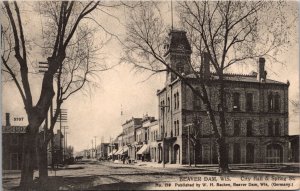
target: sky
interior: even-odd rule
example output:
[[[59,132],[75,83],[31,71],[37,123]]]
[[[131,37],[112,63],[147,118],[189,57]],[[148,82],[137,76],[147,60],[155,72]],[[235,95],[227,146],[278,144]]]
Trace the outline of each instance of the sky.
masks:
[[[116,39],[112,39],[102,50],[105,55],[107,65],[118,65],[110,70],[105,72],[99,73],[98,88],[92,90],[89,95],[85,95],[80,92],[71,97],[64,103],[63,108],[68,110],[68,141],[68,145],[74,146],[76,152],[84,149],[91,148],[92,141],[96,135],[96,142],[100,143],[103,136],[105,142],[109,141],[110,137],[115,138],[122,130],[121,125],[123,121],[132,117],[142,117],[147,114],[157,118],[158,108],[158,100],[156,94],[157,89],[162,89],[165,79],[165,74],[156,75],[146,80],[151,73],[136,73],[130,64],[119,64],[119,59],[122,54],[122,50],[121,46]],[[287,64],[283,66],[279,64],[266,63],[266,69],[268,72],[268,78],[284,82],[290,80],[289,99],[295,100],[299,100],[299,48],[297,43],[286,53],[281,55],[282,59]],[[23,122],[12,121],[12,125],[26,125],[27,121],[20,96],[14,84],[2,82],[2,124],[5,124],[5,112],[11,113],[12,120],[16,117],[25,117]],[[125,35],[124,23],[127,18],[124,13],[124,9],[109,10],[117,19],[107,15],[102,15],[101,20],[102,24],[107,30],[111,31],[122,39]],[[44,24],[39,14],[29,11],[25,11],[23,17],[27,25],[25,30],[28,34],[33,33],[36,39],[40,36],[41,30],[40,23]],[[289,123],[290,125],[290,134],[299,134],[299,116],[290,113]],[[33,86],[32,90],[34,95],[38,95],[40,91],[40,85],[41,75],[32,75],[30,79]],[[170,25],[170,5],[166,3],[162,5],[162,14],[166,23]],[[249,73],[253,70],[256,70],[255,66],[241,66],[234,68],[234,72],[239,73]],[[34,51],[31,55],[32,62],[37,62],[43,60],[38,51]],[[103,31],[96,35],[95,42],[103,35]],[[31,30],[34,25],[36,30]],[[25,4],[24,8],[29,8]],[[95,17],[99,16],[96,12]],[[123,116],[120,115],[123,110]]]

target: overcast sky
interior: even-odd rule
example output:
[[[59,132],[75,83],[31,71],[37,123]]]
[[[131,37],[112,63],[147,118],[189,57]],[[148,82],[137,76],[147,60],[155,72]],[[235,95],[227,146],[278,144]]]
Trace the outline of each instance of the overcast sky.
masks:
[[[148,73],[136,74],[132,69],[132,65],[119,65],[111,70],[98,74],[100,78],[98,83],[100,87],[93,90],[91,95],[76,94],[63,104],[63,108],[68,108],[68,144],[73,145],[77,151],[91,147],[91,140],[97,135],[97,143],[100,143],[102,135],[107,142],[110,136],[114,137],[122,131],[121,124],[123,120],[133,117],[141,117],[146,114],[157,117],[158,109],[158,103],[156,93],[157,89],[162,89],[165,79],[165,74],[156,75],[145,81],[150,74]],[[268,78],[284,82],[290,81],[289,95],[290,99],[298,100],[299,94],[299,48],[296,43],[290,50],[280,57],[288,64],[284,66],[277,64],[266,63],[266,69],[268,73]],[[20,96],[13,83],[2,83],[2,124],[6,123],[4,113],[10,112],[13,117],[23,117],[26,119],[24,107],[21,101]],[[105,27],[122,38],[125,34],[124,23],[126,16],[123,9],[119,9],[110,12],[120,19],[119,21],[106,15],[102,15],[101,20]],[[116,40],[112,40],[102,51],[105,53],[106,61],[109,65],[114,65],[119,63],[119,59],[122,52],[121,47]],[[34,14],[29,11],[23,13],[23,17],[29,26],[24,31],[38,36],[41,32],[40,28],[41,18],[38,14]],[[290,134],[299,134],[299,115],[292,115],[290,118]],[[31,83],[35,83],[33,91],[35,95],[39,94],[41,76],[35,75],[31,77]],[[250,73],[251,70],[256,70],[255,66],[241,66],[234,69],[235,73]],[[170,5],[166,3],[162,5],[165,22],[170,23]],[[32,62],[37,62],[41,59],[36,51],[35,55],[31,55]],[[26,125],[26,120],[22,123],[13,121],[12,125]],[[123,119],[121,116],[121,104],[123,109]],[[36,30],[31,32],[33,24]],[[100,31],[99,36],[104,35]],[[100,15],[95,14],[96,17]]]

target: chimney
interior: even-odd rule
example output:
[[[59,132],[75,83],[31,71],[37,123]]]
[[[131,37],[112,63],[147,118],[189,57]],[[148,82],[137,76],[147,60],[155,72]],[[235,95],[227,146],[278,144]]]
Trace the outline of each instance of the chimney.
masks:
[[[260,56],[258,64],[258,68],[257,73],[258,71],[257,80],[260,82],[264,82],[266,79],[267,72],[265,70],[265,58],[261,57]]]
[[[10,119],[10,113],[6,113],[6,126],[11,126]]]
[[[203,52],[201,58],[201,66],[202,64],[200,71],[203,76],[204,79],[209,79],[210,75],[210,67],[209,54],[207,52]]]

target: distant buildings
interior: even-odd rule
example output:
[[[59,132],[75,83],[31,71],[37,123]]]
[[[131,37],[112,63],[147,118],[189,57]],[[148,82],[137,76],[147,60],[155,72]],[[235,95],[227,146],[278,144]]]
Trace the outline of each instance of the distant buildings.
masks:
[[[21,168],[22,160],[23,142],[24,136],[26,132],[26,126],[12,126],[11,123],[10,118],[10,114],[6,112],[6,125],[2,127],[2,166],[3,170],[20,170]]]

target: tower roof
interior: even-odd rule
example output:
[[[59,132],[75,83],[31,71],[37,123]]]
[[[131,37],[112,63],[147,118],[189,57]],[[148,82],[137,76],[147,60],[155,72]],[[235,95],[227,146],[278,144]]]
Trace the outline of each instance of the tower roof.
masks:
[[[192,52],[191,47],[186,35],[186,31],[180,30],[176,30],[174,29],[169,32],[169,36],[168,38],[165,46],[166,52],[164,56],[168,55],[168,54],[173,52],[178,53],[182,53],[191,54]]]

